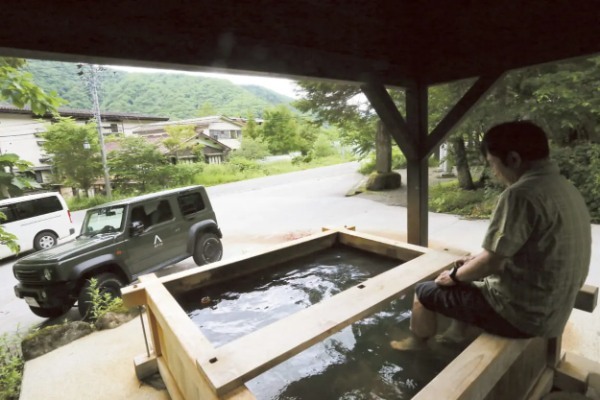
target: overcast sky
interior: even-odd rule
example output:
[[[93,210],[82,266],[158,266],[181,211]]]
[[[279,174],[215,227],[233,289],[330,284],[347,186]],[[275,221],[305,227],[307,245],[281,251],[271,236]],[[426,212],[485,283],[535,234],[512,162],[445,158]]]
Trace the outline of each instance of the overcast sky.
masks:
[[[294,98],[298,97],[294,91],[296,87],[295,81],[287,79],[255,76],[214,73],[195,72],[168,70],[133,67],[111,66],[111,68],[133,72],[158,73],[178,73],[182,74],[195,75],[225,79],[229,80],[235,84],[244,85],[255,85],[262,86],[281,94]]]

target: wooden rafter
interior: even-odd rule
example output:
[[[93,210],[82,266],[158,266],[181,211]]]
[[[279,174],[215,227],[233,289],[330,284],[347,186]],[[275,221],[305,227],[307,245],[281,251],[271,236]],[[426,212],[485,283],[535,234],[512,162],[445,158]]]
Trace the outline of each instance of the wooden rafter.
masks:
[[[361,89],[370,102],[384,124],[387,130],[407,158],[418,158],[418,153],[417,146],[410,131],[404,119],[393,102],[389,94],[382,84],[366,83],[361,85]]]
[[[480,77],[461,98],[431,132],[427,138],[426,151],[426,156],[429,156],[434,150],[438,146],[449,136],[452,131],[468,113],[472,109],[477,105],[493,85],[502,77],[503,73],[496,73]]]

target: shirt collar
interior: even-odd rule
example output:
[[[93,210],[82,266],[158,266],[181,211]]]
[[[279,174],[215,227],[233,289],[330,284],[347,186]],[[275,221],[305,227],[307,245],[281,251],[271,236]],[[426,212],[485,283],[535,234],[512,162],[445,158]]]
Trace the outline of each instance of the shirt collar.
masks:
[[[542,160],[537,162],[536,162],[534,166],[528,170],[520,177],[518,181],[525,180],[531,178],[545,175],[560,174],[559,168],[556,162],[551,160]]]

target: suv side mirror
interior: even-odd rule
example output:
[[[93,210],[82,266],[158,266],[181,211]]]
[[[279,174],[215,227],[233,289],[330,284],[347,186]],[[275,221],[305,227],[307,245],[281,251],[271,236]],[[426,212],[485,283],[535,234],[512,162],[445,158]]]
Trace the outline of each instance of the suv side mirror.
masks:
[[[133,221],[130,228],[131,236],[138,236],[142,234],[144,230],[144,224],[140,221]]]

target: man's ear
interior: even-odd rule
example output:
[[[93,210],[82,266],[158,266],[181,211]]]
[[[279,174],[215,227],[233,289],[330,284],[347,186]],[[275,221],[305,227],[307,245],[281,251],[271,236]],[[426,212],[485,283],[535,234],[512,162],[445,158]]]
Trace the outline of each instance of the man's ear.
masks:
[[[521,156],[517,152],[513,151],[509,151],[506,156],[505,160],[505,164],[507,167],[514,168],[518,168],[521,166],[522,162]]]

